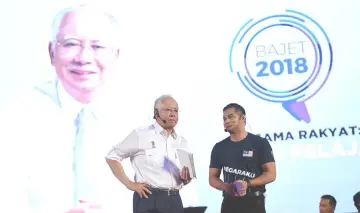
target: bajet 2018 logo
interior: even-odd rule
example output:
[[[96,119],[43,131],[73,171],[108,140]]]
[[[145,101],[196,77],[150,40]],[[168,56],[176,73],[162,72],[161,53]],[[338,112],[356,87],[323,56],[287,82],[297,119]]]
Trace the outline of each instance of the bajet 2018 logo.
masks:
[[[251,19],[240,28],[232,44],[230,54],[230,64],[231,72],[236,73],[243,85],[254,95],[263,100],[282,104],[283,108],[289,112],[295,118],[310,123],[310,117],[305,102],[313,97],[323,86],[327,80],[331,71],[333,58],[332,46],[326,33],[322,27],[312,18],[302,13],[287,9],[285,13],[270,16],[257,20]]]

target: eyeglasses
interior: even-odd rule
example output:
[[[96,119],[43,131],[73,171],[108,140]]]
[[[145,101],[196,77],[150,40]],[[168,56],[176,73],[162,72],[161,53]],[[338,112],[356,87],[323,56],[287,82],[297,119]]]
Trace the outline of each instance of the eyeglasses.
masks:
[[[61,56],[68,57],[74,57],[78,54],[86,49],[91,50],[95,57],[100,58],[108,57],[114,53],[115,48],[106,46],[101,44],[96,44],[86,45],[82,42],[78,40],[74,39],[66,39],[61,41],[57,41],[57,45],[59,46],[59,52]]]
[[[177,113],[180,111],[176,108],[162,108],[161,110],[165,111],[167,113]]]

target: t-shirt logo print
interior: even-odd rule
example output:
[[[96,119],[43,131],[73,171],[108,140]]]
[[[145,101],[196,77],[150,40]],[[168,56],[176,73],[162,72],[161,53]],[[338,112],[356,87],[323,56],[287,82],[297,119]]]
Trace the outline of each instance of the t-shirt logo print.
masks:
[[[248,150],[244,150],[243,153],[243,157],[253,157],[253,151]]]

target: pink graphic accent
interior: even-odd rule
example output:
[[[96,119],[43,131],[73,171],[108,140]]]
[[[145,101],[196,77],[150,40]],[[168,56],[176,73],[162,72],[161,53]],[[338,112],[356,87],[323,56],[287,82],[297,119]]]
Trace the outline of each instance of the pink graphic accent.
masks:
[[[300,101],[302,102],[292,101],[287,101],[289,102],[284,102],[282,105],[285,110],[287,111],[294,117],[298,120],[302,120],[306,122],[306,123],[310,123],[311,120],[306,106],[305,103],[306,102]]]

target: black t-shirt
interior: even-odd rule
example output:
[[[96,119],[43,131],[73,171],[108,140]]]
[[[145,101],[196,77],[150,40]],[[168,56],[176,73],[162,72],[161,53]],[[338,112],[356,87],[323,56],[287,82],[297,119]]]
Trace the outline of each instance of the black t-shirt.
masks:
[[[215,168],[222,169],[224,181],[226,183],[232,183],[237,180],[248,180],[253,179],[260,176],[263,172],[262,167],[263,164],[271,162],[275,162],[271,146],[267,140],[259,136],[249,133],[243,140],[236,142],[232,142],[229,137],[215,144],[212,151],[211,155],[210,168]],[[260,186],[256,187],[252,187],[250,191],[258,191],[265,192],[265,186]]]

